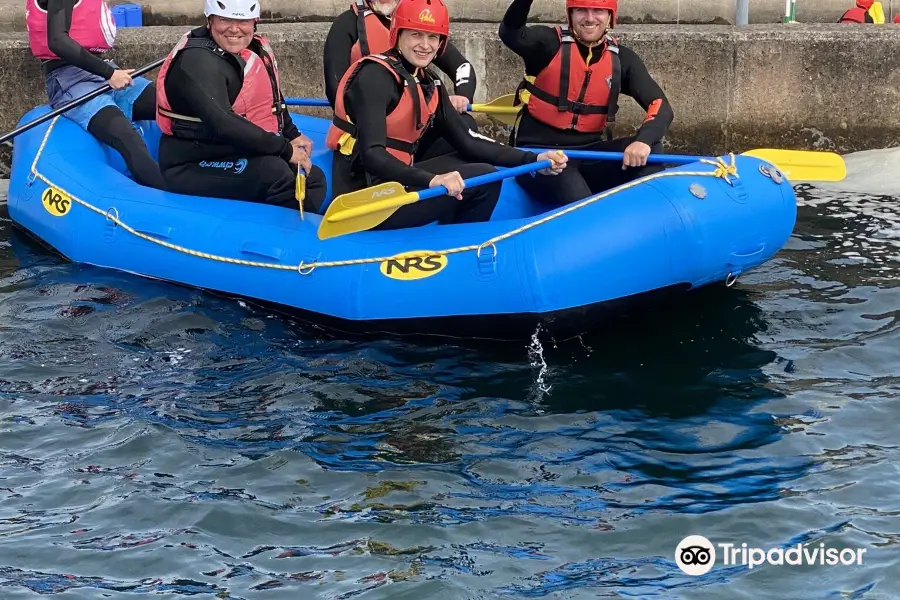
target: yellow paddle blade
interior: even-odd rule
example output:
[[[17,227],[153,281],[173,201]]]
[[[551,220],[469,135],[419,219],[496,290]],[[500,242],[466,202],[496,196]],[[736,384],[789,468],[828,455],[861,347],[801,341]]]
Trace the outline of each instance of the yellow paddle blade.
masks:
[[[512,107],[514,106],[501,106],[479,105],[472,105],[471,111],[489,114],[514,115],[518,113],[521,108],[520,106]]]
[[[511,94],[507,94],[494,99],[487,103],[476,105],[474,106],[491,107],[512,107],[514,103],[516,95],[515,92]]]
[[[743,153],[766,161],[775,166],[789,181],[842,181],[846,175],[846,166],[842,157],[838,154],[832,152],[773,149],[755,149]]]
[[[494,99],[487,103],[471,105],[470,112],[478,112],[495,115],[498,121],[510,126],[514,125],[516,116],[521,108],[521,106],[513,106],[515,99],[516,93],[504,95]]]
[[[318,230],[319,240],[370,229],[382,223],[400,207],[417,201],[420,195],[416,192],[406,192],[403,186],[396,182],[387,182],[375,186],[344,194],[335,198],[326,211]]]

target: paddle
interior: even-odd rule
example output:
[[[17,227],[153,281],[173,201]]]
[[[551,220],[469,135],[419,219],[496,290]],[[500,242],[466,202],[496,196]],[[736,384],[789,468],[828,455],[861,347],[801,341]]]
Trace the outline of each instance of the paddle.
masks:
[[[304,218],[304,212],[303,205],[306,195],[306,174],[305,170],[301,168],[298,163],[297,169],[297,173],[295,187],[295,199],[298,201],[301,220]]]
[[[0,137],[0,143],[5,142],[30,129],[92,99],[101,95],[111,89],[108,83],[50,112],[19,128]],[[136,70],[130,76],[137,77],[160,66],[165,61],[165,57]]]
[[[842,156],[832,152],[771,149],[755,149],[742,153],[772,163],[788,180],[801,181],[842,181],[846,175],[846,167]],[[593,160],[621,160],[624,154],[620,152],[592,151],[562,149],[570,159]],[[686,164],[703,160],[710,160],[714,157],[683,155],[649,154],[647,163]],[[553,149],[519,148],[537,153],[545,152]]]
[[[501,96],[487,103],[473,105],[468,109],[472,112],[480,112],[486,114],[492,114],[501,122],[510,126],[514,125],[517,116],[522,106],[512,106],[516,96],[514,93]]]
[[[754,149],[742,153],[743,155],[752,156],[768,162],[777,168],[790,181],[842,181],[846,176],[846,166],[843,158],[838,154],[832,152],[818,151],[805,151],[774,149]]]
[[[318,232],[318,237],[323,240],[329,238],[370,229],[384,222],[400,207],[419,201],[447,194],[448,190],[443,185],[414,192],[406,192],[403,186],[396,182],[387,182],[379,185],[340,195],[331,203],[322,219]],[[504,169],[464,180],[465,187],[469,188],[532,172],[551,167],[552,161],[545,160],[517,167]]]
[[[479,104],[471,104],[466,108],[470,112],[478,112],[488,114],[499,115],[497,119],[509,125],[514,124],[515,116],[521,107],[517,107],[511,106],[516,94],[508,94],[497,98],[487,103]],[[317,98],[285,98],[285,104],[289,106],[328,107],[330,106],[327,99]]]

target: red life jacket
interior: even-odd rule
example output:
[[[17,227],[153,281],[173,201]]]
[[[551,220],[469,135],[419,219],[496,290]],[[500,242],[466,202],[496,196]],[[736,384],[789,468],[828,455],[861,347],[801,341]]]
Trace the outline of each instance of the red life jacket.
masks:
[[[534,77],[533,83],[526,78],[521,86],[531,94],[526,109],[531,116],[543,123],[561,130],[576,130],[582,132],[602,132],[615,121],[621,84],[621,68],[616,40],[608,35],[603,44],[594,48],[603,53],[599,60],[587,66],[576,46],[576,41],[566,25],[556,27],[560,42],[560,48],[549,64]]]
[[[104,0],[76,0],[72,15],[69,36],[77,43],[89,52],[97,54],[104,53],[113,47],[117,31],[114,19]],[[46,0],[43,0],[44,7],[39,4],[39,0],[25,0],[25,19],[31,53],[37,58],[44,60],[60,59],[48,47]]]
[[[356,129],[346,111],[344,103],[345,92],[363,65],[368,61],[374,62],[389,70],[403,90],[399,101],[396,106],[386,117],[386,148],[389,153],[399,160],[411,166],[420,139],[431,124],[439,104],[441,80],[426,69],[421,71],[435,86],[430,98],[426,101],[420,81],[408,72],[399,59],[389,54],[372,54],[359,60],[351,65],[340,81],[337,89],[333,120],[326,137],[326,145],[329,149],[347,154],[353,153],[344,151],[341,146],[346,142],[345,133],[351,138],[356,139]]]
[[[350,7],[357,16],[357,28],[358,38],[351,48],[350,63],[354,63],[364,56],[385,52],[390,49],[389,36],[389,28],[384,24],[376,13],[362,0],[354,0]]]
[[[211,139],[211,135],[198,117],[173,113],[166,94],[165,81],[169,68],[179,52],[186,48],[204,48],[242,68],[243,80],[241,89],[232,105],[232,111],[270,133],[280,134],[283,126],[281,94],[277,63],[271,48],[266,38],[257,34],[251,43],[257,45],[257,53],[248,48],[241,51],[239,56],[226,52],[210,37],[205,26],[185,34],[167,57],[160,69],[156,84],[157,117],[156,121],[163,134],[188,139]]]

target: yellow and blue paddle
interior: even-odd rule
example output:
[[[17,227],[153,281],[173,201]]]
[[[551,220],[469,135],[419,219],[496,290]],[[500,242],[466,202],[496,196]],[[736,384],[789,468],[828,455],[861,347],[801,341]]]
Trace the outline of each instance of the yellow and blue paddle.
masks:
[[[516,94],[508,94],[482,104],[470,104],[466,107],[469,112],[477,112],[488,114],[496,115],[498,119],[506,124],[510,125],[514,124],[515,117],[521,108],[521,106],[512,106]],[[285,98],[285,104],[289,106],[329,107],[328,99],[318,98]]]
[[[755,157],[774,165],[788,180],[803,181],[842,181],[846,175],[846,166],[842,157],[838,154],[831,152],[772,149],[753,149],[742,154]],[[622,152],[593,151],[562,149],[570,159],[593,160],[620,160],[624,157]],[[711,157],[683,155],[649,154],[647,163],[687,164],[703,160],[710,160]],[[553,149],[519,148],[537,153]]]
[[[403,186],[396,182],[386,182],[379,185],[340,195],[332,201],[321,221],[318,231],[318,237],[323,240],[329,238],[370,229],[382,223],[401,207],[415,202],[447,194],[448,190],[443,185],[419,191],[407,192]],[[516,167],[503,169],[464,180],[465,188],[469,188],[540,170],[551,167],[553,163],[549,159]]]

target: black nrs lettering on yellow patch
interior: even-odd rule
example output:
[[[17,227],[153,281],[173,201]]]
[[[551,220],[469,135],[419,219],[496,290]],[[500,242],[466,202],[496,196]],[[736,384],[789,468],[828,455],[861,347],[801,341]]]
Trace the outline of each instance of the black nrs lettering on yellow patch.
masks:
[[[446,267],[448,260],[446,256],[432,251],[413,251],[397,255],[380,263],[380,272],[390,278],[400,280],[415,280],[430,277],[438,273]]]
[[[70,196],[64,192],[52,186],[51,186],[43,192],[41,200],[44,207],[51,215],[58,217],[65,216],[71,208],[72,200]]]

